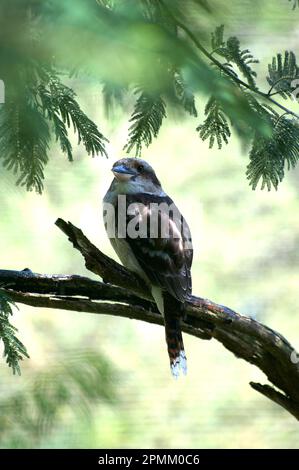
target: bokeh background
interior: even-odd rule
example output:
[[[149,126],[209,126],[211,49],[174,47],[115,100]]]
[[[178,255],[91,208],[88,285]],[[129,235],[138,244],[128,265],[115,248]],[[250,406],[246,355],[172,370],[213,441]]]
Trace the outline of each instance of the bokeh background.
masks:
[[[12,318],[31,357],[23,362],[21,377],[14,376],[4,363],[0,362],[0,447],[157,448],[299,448],[299,430],[297,422],[281,408],[251,390],[249,381],[265,381],[259,370],[236,358],[214,340],[206,342],[184,335],[188,361],[188,375],[175,382],[170,374],[162,327],[121,318],[20,306]],[[288,173],[278,191],[251,191],[245,176],[249,150],[242,147],[235,136],[222,150],[211,150],[198,137],[194,129],[202,118],[206,97],[196,96],[200,119],[184,117],[170,110],[158,138],[143,155],[154,167],[166,191],[171,195],[186,217],[192,229],[195,253],[193,268],[194,293],[211,299],[257,319],[285,335],[295,348],[299,348],[299,224],[298,219],[299,169]],[[101,216],[101,201],[110,183],[112,162],[124,155],[122,148],[127,139],[128,121],[135,101],[129,93],[122,107],[116,105],[107,118],[98,84],[77,78],[69,82],[78,94],[82,107],[110,140],[108,147],[109,159],[88,157],[83,148],[77,147],[74,163],[67,162],[54,142],[47,169],[44,194],[40,196],[16,187],[14,176],[3,170],[0,175],[0,250],[1,268],[18,269],[29,268],[36,272],[93,275],[87,272],[81,257],[53,223],[59,216],[82,228],[88,237],[108,255],[115,257],[105,234]],[[298,11],[291,11],[291,3],[282,0],[277,2],[264,1],[263,7],[249,1],[234,1],[224,19],[230,34],[237,34],[244,47],[249,47],[262,62],[255,67],[264,78],[267,65],[276,52],[291,49],[298,53]]]

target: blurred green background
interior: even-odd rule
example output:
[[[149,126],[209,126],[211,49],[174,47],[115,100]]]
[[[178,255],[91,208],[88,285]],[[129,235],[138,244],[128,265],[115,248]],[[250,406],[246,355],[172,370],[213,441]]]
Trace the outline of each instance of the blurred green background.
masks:
[[[299,448],[299,431],[297,422],[282,409],[249,388],[249,381],[265,381],[259,370],[236,358],[214,341],[206,342],[184,335],[188,361],[188,376],[176,381],[170,376],[163,329],[157,326],[121,318],[34,308],[21,305],[13,320],[31,357],[22,364],[22,377],[13,376],[4,363],[0,362],[0,447],[72,447],[229,448]],[[245,176],[248,154],[235,137],[223,150],[209,150],[194,131],[198,120],[169,112],[158,139],[142,154],[154,167],[165,189],[177,203],[191,226],[195,251],[193,269],[194,294],[209,298],[255,318],[282,333],[295,347],[299,348],[299,274],[298,169],[288,173],[278,191],[251,191]],[[128,118],[135,102],[129,94],[121,109],[117,104],[107,119],[98,84],[73,78],[71,84],[78,93],[82,107],[110,140],[108,147],[109,159],[87,157],[83,149],[78,146],[71,164],[62,157],[60,149],[53,144],[46,174],[45,190],[42,196],[14,187],[15,178],[2,170],[0,177],[0,199],[1,203],[0,236],[1,268],[18,269],[29,268],[36,272],[93,275],[85,270],[82,258],[54,225],[56,218],[61,217],[82,228],[86,235],[107,254],[115,257],[105,234],[101,216],[101,200],[111,182],[111,163],[122,156],[128,129]],[[292,11],[290,2],[264,2],[263,9],[253,8],[250,1],[232,2],[229,13],[221,20],[228,23],[230,34],[238,34],[244,47],[249,47],[262,62],[255,69],[266,71],[266,65],[276,52],[291,49],[298,53],[298,11]],[[199,95],[195,98],[202,118],[206,97]]]

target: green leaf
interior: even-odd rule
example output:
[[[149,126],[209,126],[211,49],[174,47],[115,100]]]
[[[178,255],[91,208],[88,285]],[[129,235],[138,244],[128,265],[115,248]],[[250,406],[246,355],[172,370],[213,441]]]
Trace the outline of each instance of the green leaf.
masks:
[[[86,149],[87,153],[93,156],[99,153],[106,156],[105,143],[107,140],[99,130],[94,122],[88,118],[86,114],[81,109],[75,98],[76,96],[73,90],[61,83],[57,76],[50,76],[48,84],[41,84],[36,91],[40,98],[43,110],[48,119],[53,121],[56,139],[60,141],[62,150],[68,155],[69,160],[72,160],[72,150],[71,145],[68,140],[66,127],[69,128],[72,123],[74,131],[78,136],[78,143],[83,143]]]
[[[43,191],[44,167],[48,161],[48,157],[47,153],[49,148],[50,136],[49,128],[46,120],[42,112],[31,102],[25,99],[13,101],[4,105],[0,111],[0,134],[1,156],[4,166],[18,175],[17,183],[29,190],[35,189],[39,194]]]
[[[253,189],[255,190],[261,178],[262,181],[261,189],[267,187],[269,191],[272,186],[276,189],[284,177],[285,171],[285,166],[288,170],[296,166],[299,158],[299,127],[297,121],[283,116],[274,119],[274,114],[271,118],[273,125],[273,130],[272,135],[266,138],[259,135],[255,137],[252,148],[250,152],[250,162],[247,168],[247,176]]]
[[[254,58],[248,49],[242,50],[240,48],[240,43],[238,37],[231,37],[227,40],[225,56],[230,62],[234,62],[245,77],[247,79],[248,83],[252,88],[256,88],[255,80],[256,72],[252,70],[249,64],[258,63],[258,60]]]
[[[185,81],[181,74],[177,71],[176,71],[173,78],[174,82],[175,95],[186,111],[192,116],[197,117],[197,110],[195,104],[195,100],[194,95],[190,88]]]
[[[225,43],[224,38],[224,26],[222,25],[217,27],[211,38],[212,53],[216,53],[221,56],[225,58],[228,62],[225,66],[230,68],[234,63],[246,79],[248,83],[253,89],[257,89],[255,81],[256,76],[257,76],[256,72],[251,69],[250,64],[258,63],[258,60],[254,58],[249,49],[242,50],[240,46],[240,42],[238,38],[233,36],[229,38]]]
[[[6,359],[8,366],[12,368],[13,374],[21,374],[19,362],[25,357],[29,358],[29,356],[25,346],[16,336],[17,329],[10,323],[9,318],[13,313],[12,306],[16,307],[16,305],[12,302],[8,296],[4,291],[0,289],[0,340],[2,340],[4,347],[4,352],[3,354]]]
[[[292,52],[285,51],[283,59],[282,54],[278,53],[276,57],[273,56],[272,63],[268,65],[268,72],[267,81],[271,87],[270,92],[274,89],[284,98],[286,99],[291,96],[294,91],[294,86],[292,86],[292,81],[299,78],[299,69],[296,63],[296,55]]]
[[[147,147],[152,143],[153,138],[157,137],[159,131],[164,117],[166,117],[166,111],[165,104],[161,96],[153,94],[139,88],[135,90],[135,94],[139,94],[134,109],[130,122],[132,123],[129,129],[129,138],[127,143],[124,148],[129,153],[135,146],[135,155],[140,157],[143,143]]]
[[[224,35],[224,25],[221,25],[216,28],[215,32],[212,32],[211,35],[211,39],[212,53],[217,52],[217,51],[225,48]]]
[[[209,138],[209,147],[212,148],[216,140],[219,149],[221,149],[223,142],[228,143],[228,140],[231,134],[229,126],[226,117],[222,108],[218,100],[215,99],[215,97],[211,96],[206,106],[205,111],[206,118],[203,124],[199,125],[196,130],[198,131],[200,136],[203,141]]]
[[[59,115],[59,111],[53,102],[52,96],[49,90],[44,86],[46,85],[42,84],[38,88],[38,92],[42,105],[43,110],[49,120],[52,121],[54,129],[56,140],[60,142],[60,145],[63,152],[67,154],[69,161],[73,161],[72,152],[72,146],[68,138],[68,133],[67,128],[65,124]]]
[[[81,109],[77,102],[75,93],[68,87],[62,84],[57,74],[35,63],[31,63],[31,67],[20,67],[19,74],[15,82],[11,87],[7,101],[0,107],[0,138],[1,152],[0,156],[3,160],[3,166],[12,171],[18,176],[17,184],[25,186],[27,190],[36,190],[39,194],[43,191],[44,168],[48,161],[48,153],[51,137],[51,125],[63,152],[67,154],[69,160],[72,160],[72,147],[68,134],[68,129],[72,125],[78,137],[78,141],[83,143],[88,154],[94,155],[100,153],[106,156],[105,143],[106,139],[101,133],[96,125]],[[25,85],[21,91],[21,84]]]
[[[113,109],[116,103],[122,105],[125,92],[127,91],[127,87],[118,85],[110,82],[104,82],[103,85],[102,89],[102,93],[105,111],[107,117],[109,117],[110,113]]]

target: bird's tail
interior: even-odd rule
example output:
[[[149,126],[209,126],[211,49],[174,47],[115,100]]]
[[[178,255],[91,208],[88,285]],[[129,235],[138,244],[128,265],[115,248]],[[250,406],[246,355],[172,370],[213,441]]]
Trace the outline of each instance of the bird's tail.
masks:
[[[166,340],[170,362],[170,366],[172,375],[177,379],[181,371],[185,376],[187,373],[187,362],[184,347],[182,335],[180,318],[176,312],[167,312],[167,309],[164,313],[165,329]]]

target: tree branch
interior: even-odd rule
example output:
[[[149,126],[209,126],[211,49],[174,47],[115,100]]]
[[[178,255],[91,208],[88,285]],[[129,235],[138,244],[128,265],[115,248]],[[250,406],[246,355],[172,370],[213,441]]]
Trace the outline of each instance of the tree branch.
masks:
[[[291,115],[298,119],[299,119],[299,115],[286,107],[271,97],[270,93],[266,93],[254,88],[250,85],[241,79],[233,73],[212,55],[216,50],[211,53],[206,49],[196,37],[190,29],[182,22],[175,17],[170,9],[160,0],[165,10],[168,14],[173,20],[176,25],[182,30],[200,52],[203,54],[227,76],[238,85],[245,88],[258,95],[265,100],[270,102],[274,105],[279,108],[286,113]]]
[[[81,230],[59,218],[55,224],[66,234],[73,245],[83,255],[87,269],[102,277],[104,282],[93,280],[83,276],[45,275],[34,273],[28,269],[21,271],[0,270],[0,286],[13,301],[33,306],[126,317],[162,325],[163,320],[147,288],[141,279],[101,252],[87,239]],[[186,317],[182,325],[183,331],[201,339],[215,339],[237,356],[256,366],[263,371],[272,385],[250,384],[252,388],[282,407],[299,420],[299,356],[287,340],[277,332],[249,317],[243,316],[227,307],[215,303],[207,299],[193,296],[186,305]]]

